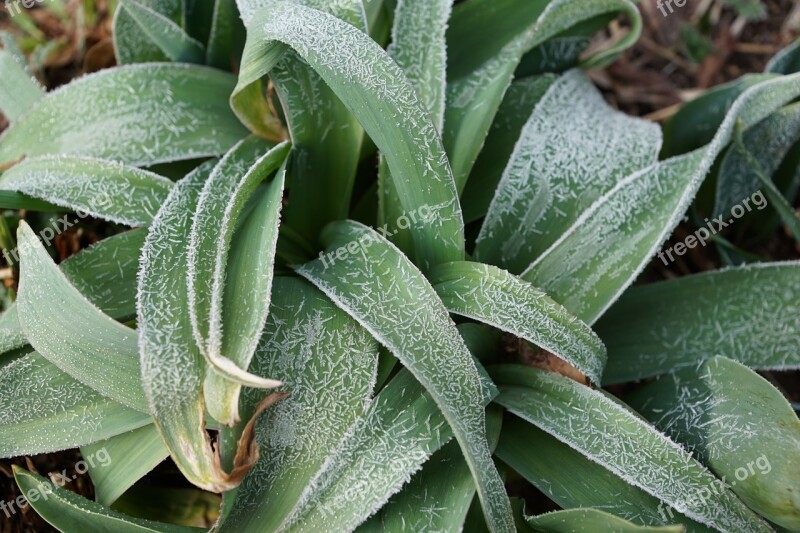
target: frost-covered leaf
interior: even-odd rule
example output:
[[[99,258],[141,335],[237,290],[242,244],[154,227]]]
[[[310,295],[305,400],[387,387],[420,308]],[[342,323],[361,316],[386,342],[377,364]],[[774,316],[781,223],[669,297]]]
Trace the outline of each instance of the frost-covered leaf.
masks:
[[[36,102],[45,96],[45,91],[36,79],[32,77],[25,67],[13,53],[4,49],[0,49],[0,72],[4,73],[0,81],[0,110],[10,122],[16,121],[34,106]]]
[[[451,162],[458,190],[462,190],[516,69],[525,53],[574,26],[603,14],[623,12],[630,18],[632,26],[628,35],[612,47],[597,54],[593,60],[601,61],[616,54],[634,43],[641,32],[641,18],[635,6],[627,0],[555,0],[548,2],[532,2],[528,0],[475,0],[462,3],[454,9],[448,32],[448,71],[447,104],[445,118],[444,143]]]
[[[233,505],[221,531],[277,531],[287,528],[298,508],[302,507],[310,481],[328,459],[347,431],[365,411],[374,385],[377,360],[377,342],[360,326],[321,292],[303,280],[277,277],[274,282],[270,315],[254,359],[248,370],[259,375],[276,377],[282,380],[290,396],[263,415],[256,424],[256,437],[261,453],[259,459],[238,488]],[[255,389],[246,389],[242,395],[242,414],[250,416],[265,393]],[[232,457],[240,429],[223,429],[226,446],[225,455]]]
[[[24,160],[7,171],[0,176],[0,190],[18,191],[63,207],[129,226],[145,226],[149,224],[174,184],[168,179],[153,173],[111,161],[73,156],[44,156]]]
[[[681,219],[719,153],[731,141],[738,123],[747,130],[800,94],[800,74],[769,79],[748,89],[736,100],[711,143],[693,152],[657,163],[626,178],[584,212],[571,228],[528,268],[521,276],[546,292],[578,317],[590,324],[597,320],[605,311],[635,279]]]
[[[468,510],[475,495],[475,485],[470,471],[457,442],[451,441],[435,453],[412,478],[408,484],[383,507],[357,530],[358,533],[389,531],[415,533],[422,531],[457,531],[463,528]],[[487,410],[487,436],[493,449],[496,444],[502,421],[502,409],[495,406]]]
[[[225,70],[231,70],[234,63],[239,57],[244,46],[245,30],[238,11],[235,0],[213,0],[212,18],[206,53],[206,61],[208,65]],[[196,0],[205,5],[208,0]]]
[[[681,107],[677,113],[664,125],[664,146],[661,157],[669,157],[689,152],[710,143],[737,98],[749,88],[764,81],[775,77],[775,74],[752,74],[743,76],[737,80],[714,87]]]
[[[636,391],[629,399],[633,407],[671,437],[685,446],[710,468],[750,507],[773,522],[789,530],[800,529],[800,449],[800,421],[782,394],[764,378],[735,361],[722,357],[713,357],[694,367],[663,376],[657,381]]]
[[[486,141],[473,167],[461,197],[461,202],[466,224],[484,217],[523,128],[536,106],[557,78],[552,74],[539,75],[516,81],[508,88],[487,136]]]
[[[113,21],[113,39],[116,59],[118,64],[122,65],[126,64],[167,61],[169,59],[162,49],[152,39],[143,28],[124,6],[124,2],[118,2]],[[185,2],[181,0],[137,0],[141,5],[152,10],[180,26],[185,18]]]
[[[0,457],[11,457],[47,453],[81,446],[127,432],[146,425],[152,421],[149,415],[128,408],[98,393],[60,370],[34,351],[0,368]]]
[[[722,531],[741,532],[768,532],[772,529],[751,511],[729,490],[719,485],[719,480],[677,444],[656,430],[620,402],[560,375],[531,367],[515,365],[502,365],[489,372],[502,388],[496,402],[518,416],[532,423],[633,485],[656,497],[693,519]],[[713,499],[699,498],[705,492],[714,495]]]
[[[450,312],[481,321],[525,339],[541,348],[545,349],[569,363],[588,376],[593,383],[600,383],[606,357],[606,349],[602,342],[589,327],[573,316],[542,292],[528,283],[499,268],[479,263],[461,262],[443,264],[432,269],[428,277],[437,293]]]
[[[136,0],[120,0],[120,4],[150,40],[170,61],[190,63],[204,63],[206,53],[204,45],[187,34],[181,26],[166,16]]]
[[[765,70],[767,72],[783,74],[790,74],[800,71],[800,38],[793,43],[782,50],[769,61]]]
[[[743,135],[743,143],[767,176],[773,176],[793,145],[800,139],[800,103],[787,106],[760,122]],[[761,188],[762,184],[751,165],[748,164],[748,157],[734,147],[727,152],[723,159],[717,177],[716,194],[714,212],[716,216],[727,216],[733,207],[740,204]]]
[[[655,497],[610,471],[604,466],[586,457],[568,445],[519,417],[508,417],[505,421],[495,455],[565,510],[590,507],[607,512],[639,525],[650,526],[661,526],[669,524],[682,524],[690,533],[710,533],[715,530],[690,519],[664,504]],[[530,453],[533,446],[537,452]]]
[[[412,225],[411,232],[414,240],[416,255],[425,266],[453,260],[462,260],[464,256],[463,222],[451,171],[436,128],[401,70],[377,44],[356,28],[328,14],[291,2],[277,1],[258,11],[248,25],[248,38],[237,88],[232,97],[232,103],[239,116],[249,123],[239,97],[273,68],[289,46],[312,66],[357,118],[386,158],[403,208],[409,213],[427,205],[432,214],[430,223]]]
[[[139,364],[135,332],[104,314],[83,296],[67,279],[52,260],[40,241],[25,222],[21,222],[18,234],[19,249],[21,257],[18,302],[19,323],[31,345],[42,355],[66,373],[102,394],[142,413],[148,411],[139,380]]]
[[[578,509],[550,512],[535,516],[525,516],[524,509],[520,503],[516,513],[518,530],[523,531],[550,533],[572,533],[576,531],[605,531],[617,533],[681,533],[686,530],[681,526],[640,526],[608,513],[593,508]]]
[[[137,308],[142,385],[155,422],[176,464],[187,479],[199,487],[216,492],[232,489],[238,484],[248,465],[243,464],[229,474],[222,469],[219,456],[212,448],[205,426],[205,413],[202,389],[206,366],[194,340],[189,315],[187,274],[188,266],[188,249],[193,213],[204,185],[213,170],[213,163],[206,163],[176,184],[152,224],[142,252],[137,298]]]
[[[208,409],[213,417],[223,423],[232,424],[238,421],[238,400],[241,384],[269,389],[281,383],[246,373],[267,316],[285,173],[282,167],[255,201],[253,209],[241,226],[239,222],[247,203],[261,184],[284,163],[290,148],[288,142],[274,146],[253,135],[237,145],[215,167],[200,195],[192,226],[188,248],[188,296],[192,332],[199,348],[209,366],[218,375],[208,374],[204,389]],[[243,240],[231,250],[237,226]]]
[[[633,288],[622,297],[597,324],[596,330],[608,348],[608,362],[603,378],[604,385],[635,380],[671,371],[683,366],[695,365],[708,358],[719,355],[734,359],[752,368],[783,370],[800,367],[800,309],[797,298],[800,291],[800,262],[759,264],[732,269],[705,273]]]
[[[227,101],[234,85],[234,79],[230,74],[197,65],[146,64],[114,68],[87,75],[49,93],[18,121],[6,130],[0,138],[0,164],[15,161],[23,156],[30,157],[49,154],[80,155],[114,160],[137,166],[218,155],[225,152],[248,133],[231,112]]]
[[[102,505],[109,506],[130,487],[170,455],[156,427],[152,423],[138,429],[81,447],[81,453],[84,458],[92,458],[92,462],[86,462],[94,488],[96,501]]]
[[[293,146],[287,179],[292,185],[285,214],[286,223],[309,242],[315,244],[320,231],[329,222],[347,218],[358,164],[364,138],[364,131],[356,118],[316,71],[293,51],[288,51],[281,62],[270,71],[270,78],[281,100]],[[364,31],[366,27],[361,0],[349,0],[330,2],[323,0],[303,0],[301,4],[319,9],[339,18]],[[266,5],[268,1],[252,2],[247,3]]]
[[[488,522],[497,531],[512,529],[508,499],[501,480],[492,462],[486,442],[484,412],[480,401],[482,389],[477,370],[468,350],[441,301],[423,275],[402,253],[376,232],[355,222],[343,222],[329,225],[324,236],[329,252],[325,257],[303,265],[297,271],[320,288],[363,325],[409,369],[431,395],[444,414],[461,446],[477,484]]]
[[[444,117],[447,53],[445,36],[447,25],[452,9],[453,0],[400,0],[395,7],[391,43],[387,51],[404,72],[415,89],[421,103],[430,115],[438,132],[443,131]],[[400,199],[386,159],[381,156],[379,172],[379,221],[394,226],[404,213],[404,208]],[[413,250],[411,228],[397,228],[391,239],[400,249],[409,252]]]
[[[157,533],[186,533],[204,531],[203,529],[186,527],[161,523],[130,517],[107,508],[97,503],[88,500],[66,489],[57,486],[39,475],[29,472],[14,465],[14,474],[17,484],[24,495],[36,495],[28,500],[30,504],[41,517],[62,532],[89,531],[97,532],[138,533],[152,532]]]
[[[552,84],[525,125],[495,193],[476,243],[475,256],[479,260],[507,268],[513,272],[521,272],[546,250],[599,198],[632,173],[656,162],[661,143],[661,133],[658,125],[625,115],[608,106],[600,93],[581,71],[573,70],[564,75]]]

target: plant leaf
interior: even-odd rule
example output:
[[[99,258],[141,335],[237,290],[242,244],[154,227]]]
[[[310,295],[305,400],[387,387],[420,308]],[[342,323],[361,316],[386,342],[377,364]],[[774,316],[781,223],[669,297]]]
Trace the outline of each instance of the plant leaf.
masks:
[[[704,273],[630,289],[598,324],[596,330],[607,346],[609,357],[603,380],[604,385],[641,379],[699,363],[715,355],[724,355],[753,368],[782,370],[800,368],[800,316],[795,295],[800,289],[800,262],[757,264],[720,271]]]
[[[63,207],[84,212],[92,216],[131,226],[144,226],[148,225],[173,186],[171,181],[159,175],[115,162],[81,157],[44,156],[25,160],[11,168],[0,176],[0,189],[21,192]]]
[[[248,123],[239,95],[273,68],[288,45],[313,67],[358,119],[387,159],[403,207],[408,213],[422,206],[429,206],[433,214],[431,223],[411,227],[417,254],[425,267],[451,260],[462,260],[464,255],[463,223],[451,172],[436,129],[401,70],[377,44],[356,28],[332,16],[298,4],[280,1],[272,3],[258,12],[248,25],[248,37],[238,84],[232,98],[232,105],[244,122]],[[396,121],[382,120],[388,116],[403,117]]]
[[[485,216],[518,139],[526,122],[539,102],[558,77],[550,74],[545,74],[516,81],[510,85],[497,112],[485,142],[466,183],[461,200],[465,223],[473,222]]]
[[[694,533],[710,533],[716,530],[695,522],[662,503],[655,497],[610,471],[604,466],[582,455],[568,444],[564,443],[521,418],[515,416],[505,419],[496,454],[499,458],[561,507],[565,509],[592,507],[621,517],[636,524],[648,526],[662,526],[668,523],[679,523]],[[535,443],[536,453],[531,453],[531,446]]]
[[[123,65],[127,64],[168,61],[168,57],[164,52],[151,38],[142,27],[125,7],[123,2],[118,2],[114,15],[112,32],[115,54],[118,64]],[[185,18],[185,4],[183,0],[137,0],[143,5],[172,21],[178,23]]]
[[[776,388],[763,378],[739,363],[723,357],[713,357],[694,367],[669,374],[635,392],[631,398],[631,406],[677,441],[683,444],[723,480],[751,508],[782,527],[792,530],[800,529],[800,481],[795,474],[800,468],[800,422],[788,402]]]
[[[593,530],[612,531],[616,533],[681,533],[686,530],[680,525],[655,527],[649,526],[640,526],[608,513],[595,509],[588,508],[567,510],[551,512],[535,516],[525,516],[521,504],[518,509],[519,517],[518,528],[522,531],[526,531],[522,526],[528,527],[527,531],[531,531],[549,533],[568,533],[584,530]]]
[[[170,61],[190,63],[204,63],[206,51],[202,43],[188,35],[182,27],[166,16],[142,3],[135,0],[120,0],[120,4],[150,40]]]
[[[512,528],[507,496],[499,476],[492,463],[486,441],[483,409],[480,404],[481,386],[475,366],[465,345],[442,303],[424,277],[401,252],[369,228],[354,222],[331,224],[323,237],[330,250],[337,250],[335,263],[329,265],[321,259],[305,264],[297,272],[316,285],[357,320],[413,372],[441,409],[461,446],[477,484],[488,522],[496,530],[507,530]],[[344,249],[344,257],[338,252]]]
[[[279,386],[280,382],[254,376],[245,371],[256,347],[267,315],[284,180],[284,169],[280,170],[260,199],[246,226],[239,229],[252,241],[234,248],[232,258],[234,270],[227,272],[231,243],[245,205],[260,184],[284,162],[290,148],[288,143],[272,146],[254,135],[236,145],[215,167],[199,198],[192,226],[188,251],[188,296],[192,332],[199,348],[209,366],[218,376],[209,375],[205,383],[205,393],[210,414],[220,422],[231,424],[238,420],[239,385],[267,388]],[[230,284],[226,294],[226,279],[230,273]]]
[[[661,162],[631,175],[602,197],[580,216],[573,226],[520,276],[539,287],[581,319],[592,325],[634,280],[680,220],[719,153],[731,140],[737,123],[741,120],[746,130],[800,94],[800,74],[770,79],[747,90],[734,103],[714,139],[709,145],[696,151]]]
[[[515,272],[521,272],[552,245],[595,201],[632,173],[656,162],[661,143],[660,129],[656,124],[627,116],[608,106],[592,83],[581,71],[573,70],[554,81],[525,125],[495,193],[476,243],[475,257],[481,261],[497,265]]]
[[[367,332],[316,288],[301,279],[275,277],[271,312],[250,371],[262,375],[279,377],[291,395],[260,418],[255,431],[262,455],[238,488],[231,512],[224,521],[222,530],[239,530],[278,531],[300,503],[300,498],[313,476],[322,466],[357,418],[364,415],[374,384],[377,361],[377,344]],[[242,394],[242,413],[251,415],[264,392],[248,388]],[[240,429],[225,429],[228,456],[232,456],[233,446],[241,431]]]
[[[100,394],[63,372],[34,351],[0,368],[0,448],[0,457],[11,457],[49,453],[92,443],[144,426],[151,422],[150,416],[128,408]]]
[[[156,427],[152,423],[138,429],[115,436],[107,440],[99,441],[81,448],[82,457],[95,459],[99,462],[87,461],[87,465],[95,492],[95,500],[102,505],[110,506],[129,488],[170,455]],[[100,454],[107,459],[101,460]]]
[[[562,307],[536,288],[501,269],[480,263],[460,262],[443,264],[433,268],[428,277],[435,290],[450,312],[481,321],[522,338],[556,355],[588,376],[593,383],[600,383],[606,357],[605,346],[589,327],[571,315]]]
[[[0,110],[10,122],[15,122],[33,107],[35,103],[45,96],[45,90],[39,83],[27,70],[25,65],[21,64],[17,58],[12,52],[2,49],[0,53],[0,69],[3,73],[3,77],[0,81]]]
[[[800,71],[800,38],[788,46],[783,49],[772,58],[767,65],[765,72],[784,74],[791,74]]]
[[[387,51],[404,72],[415,89],[422,105],[429,113],[438,132],[442,131],[444,123],[444,114],[447,58],[445,33],[452,9],[453,0],[400,0],[395,8],[391,44]],[[379,170],[379,221],[397,227],[397,222],[405,213],[386,159],[381,156]],[[413,252],[413,239],[410,228],[397,228],[390,239],[404,252]]]
[[[776,172],[791,148],[800,138],[800,104],[792,104],[778,111],[751,128],[743,137],[743,142],[765,173],[770,177]],[[727,151],[723,158],[717,179],[714,213],[718,216],[728,216],[732,208],[742,202],[760,189],[761,183],[752,167],[748,163],[748,157],[734,147]]]
[[[68,490],[59,487],[39,476],[13,465],[15,479],[22,493],[31,496],[28,501],[40,516],[61,531],[83,531],[134,533],[150,532],[169,533],[183,533],[203,531],[199,529],[160,523],[130,517],[106,508],[99,504],[88,500]]]
[[[15,161],[22,157],[31,157],[50,154],[87,156],[115,160],[135,166],[212,156],[224,153],[247,133],[228,107],[227,98],[233,88],[234,78],[229,74],[197,65],[145,64],[110,69],[85,76],[48,94],[17,122],[7,129],[0,138],[0,164]]]
[[[143,248],[137,294],[137,308],[142,385],[156,425],[176,464],[187,479],[199,487],[216,493],[236,487],[248,466],[249,456],[229,474],[222,469],[219,456],[212,448],[205,426],[205,413],[202,388],[206,367],[193,338],[189,313],[187,280],[189,238],[192,225],[191,215],[195,211],[203,186],[211,174],[214,165],[206,163],[176,184],[153,222]]]
[[[462,190],[516,69],[525,53],[574,26],[603,14],[623,12],[630,18],[632,26],[628,35],[614,46],[597,54],[591,62],[600,62],[615,55],[635,42],[641,31],[641,18],[635,6],[626,0],[555,0],[548,2],[530,2],[526,0],[474,0],[460,4],[454,10],[447,36],[449,53],[448,64],[447,106],[445,116],[444,143],[451,162],[458,190]]]
[[[21,254],[18,311],[20,325],[30,343],[39,353],[68,374],[102,394],[131,408],[144,412],[148,411],[139,380],[139,364],[135,332],[110,318],[87,300],[63,275],[25,221],[19,225],[18,241]]]
[[[239,16],[235,0],[214,0],[212,22],[209,35],[206,56],[206,63],[211,66],[225,70],[231,70],[234,62],[240,57],[244,44],[244,36],[245,32],[243,23]],[[204,4],[207,0],[197,0]]]
[[[472,476],[457,442],[451,441],[431,456],[421,469],[404,488],[356,531],[360,533],[371,531],[413,532],[426,531],[457,531],[465,526],[465,519],[476,490]],[[502,421],[502,409],[496,406],[487,410],[487,433],[492,449],[496,445]]]
[[[562,376],[542,370],[518,365],[502,365],[489,372],[501,386],[501,393],[495,401],[513,413],[534,424],[622,478],[667,503],[691,518],[722,531],[771,531],[770,527],[762,521],[728,490],[718,486],[718,480],[690,455],[619,402]],[[715,495],[712,502],[700,497],[701,490]]]

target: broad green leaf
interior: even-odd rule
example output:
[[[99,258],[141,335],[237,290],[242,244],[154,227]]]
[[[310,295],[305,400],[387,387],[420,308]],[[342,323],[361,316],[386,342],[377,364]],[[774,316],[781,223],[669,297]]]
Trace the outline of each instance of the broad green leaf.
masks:
[[[31,345],[42,355],[66,373],[102,394],[140,412],[149,411],[139,381],[140,370],[135,332],[104,314],[81,294],[58,268],[29,226],[23,221],[19,226],[18,239],[21,258],[18,300],[18,314],[20,325]]]
[[[152,421],[149,415],[128,408],[101,395],[65,373],[34,351],[0,368],[0,457],[11,457],[49,453],[93,443],[147,425]]]
[[[66,277],[81,293],[88,300],[114,319],[125,320],[135,317],[135,295],[139,253],[146,234],[145,230],[134,230],[111,237],[83,250],[62,262],[59,266]],[[28,342],[19,322],[16,301],[0,317],[0,353],[24,347]],[[19,259],[18,249],[16,259]]]
[[[120,0],[120,4],[150,40],[170,61],[190,63],[204,63],[206,51],[202,43],[188,35],[181,26],[166,16],[136,0]]]
[[[204,392],[211,415],[220,422],[232,424],[238,421],[238,398],[241,384],[264,388],[279,386],[280,382],[251,375],[246,370],[258,342],[267,315],[284,180],[284,169],[280,170],[257,200],[254,209],[243,227],[238,228],[245,240],[230,251],[236,228],[245,206],[260,184],[283,164],[290,148],[288,142],[273,146],[254,135],[237,145],[215,166],[200,195],[192,226],[188,248],[188,297],[192,330],[198,346],[206,361],[217,376],[210,374],[206,380]],[[228,272],[229,255],[233,268]]]
[[[534,424],[623,479],[665,502],[692,519],[723,531],[771,531],[770,527],[749,510],[733,493],[719,485],[719,480],[689,454],[618,401],[560,375],[535,368],[516,365],[502,365],[489,372],[502,388],[496,402],[518,416]],[[714,495],[713,500],[699,497],[705,492]]]
[[[453,434],[445,418],[433,399],[407,370],[401,370],[369,405],[367,412],[348,429],[343,440],[331,453],[304,491],[297,505],[279,530],[322,531],[351,531],[383,506],[390,497],[398,491],[432,454],[452,438]],[[488,403],[496,391],[486,385],[484,389],[484,403]]]
[[[796,475],[800,470],[800,421],[782,394],[765,379],[739,363],[723,357],[714,357],[695,367],[666,375],[634,393],[630,398],[633,407],[679,443],[683,444],[712,470],[750,507],[773,522],[790,530],[800,529],[800,478]]]
[[[288,169],[287,181],[292,184],[285,213],[285,222],[310,242],[316,244],[316,240],[323,227],[329,222],[347,218],[360,153],[364,137],[364,131],[356,118],[316,71],[293,51],[288,51],[283,58],[270,72],[270,78],[281,101],[293,148]],[[366,22],[361,0],[347,0],[335,2],[324,0],[302,0],[303,5],[321,10],[366,32]],[[243,11],[250,14],[245,20],[249,21],[256,9],[276,2],[272,0],[240,0]]]
[[[627,116],[608,106],[592,83],[581,71],[574,70],[567,73],[553,83],[525,125],[493,198],[476,243],[475,257],[481,261],[507,268],[513,272],[521,272],[546,250],[599,198],[632,173],[656,162],[661,143],[660,129],[656,124]]]
[[[737,98],[749,88],[764,81],[775,77],[775,74],[748,74],[737,80],[714,87],[681,107],[679,111],[664,124],[664,147],[662,151],[662,157],[669,157],[690,152],[711,142]]]
[[[84,458],[93,458],[87,464],[95,493],[95,500],[102,505],[110,506],[129,488],[170,455],[159,432],[152,423],[135,430],[121,434],[104,441],[99,441],[81,448],[81,453]]]
[[[37,101],[45,96],[45,91],[36,79],[31,76],[25,65],[21,64],[17,58],[12,52],[2,49],[0,53],[0,70],[4,74],[0,82],[0,110],[10,122],[15,122],[33,107]]]
[[[521,276],[546,292],[578,317],[590,324],[597,320],[605,311],[635,279],[680,220],[719,153],[730,142],[739,121],[747,130],[800,94],[800,74],[770,79],[748,89],[735,101],[713,141],[699,150],[661,162],[633,174],[622,181],[585,211],[571,228],[528,268]]]
[[[768,172],[757,158],[745,144],[741,127],[736,132],[735,143],[732,149],[743,157],[743,162],[755,176],[763,190],[763,194],[778,214],[788,230],[790,231],[796,242],[800,242],[800,221],[794,207],[777,187]]]
[[[168,57],[160,47],[152,39],[145,30],[124,6],[124,2],[119,1],[114,15],[112,35],[117,63],[121,65],[128,64],[167,61]],[[185,17],[185,2],[181,0],[138,0],[139,3],[180,25]]]
[[[414,476],[408,484],[383,507],[357,530],[360,533],[386,531],[415,533],[421,531],[457,531],[463,528],[467,513],[475,495],[475,485],[470,471],[457,442],[451,441],[433,455]],[[496,406],[487,410],[487,435],[493,449],[496,445],[502,421],[502,409]]]
[[[744,144],[766,174],[771,177],[777,170],[793,145],[800,139],[800,104],[793,104],[776,112],[753,127],[742,136]],[[717,177],[716,194],[714,212],[717,216],[729,217],[732,209],[761,189],[761,183],[752,167],[748,163],[748,157],[733,146],[724,156]]]
[[[618,533],[681,533],[686,530],[681,526],[668,526],[654,527],[637,525],[611,514],[595,509],[576,509],[551,512],[535,516],[524,516],[524,508],[520,505],[517,510],[518,524],[519,531],[528,531],[548,533],[572,533],[576,531],[604,531]]]
[[[447,36],[448,52],[448,71],[447,104],[445,118],[444,143],[451,162],[458,190],[462,190],[516,69],[525,53],[574,26],[603,14],[624,12],[630,18],[632,26],[628,35],[609,49],[599,52],[592,61],[602,61],[613,56],[634,43],[641,32],[641,18],[635,6],[627,0],[553,0],[549,2],[532,2],[528,0],[472,0],[461,4],[454,9]]]
[[[492,462],[486,441],[484,413],[481,403],[481,386],[478,373],[467,348],[439,298],[422,274],[401,252],[374,231],[355,222],[342,222],[328,226],[324,240],[336,258],[328,265],[329,259],[318,259],[299,268],[298,273],[310,280],[363,325],[409,369],[431,395],[441,410],[460,444],[477,484],[488,522],[496,532],[512,529],[508,498],[500,478]]]
[[[202,389],[206,366],[193,338],[189,310],[187,280],[189,239],[192,225],[192,216],[203,188],[213,169],[213,164],[203,165],[176,184],[153,222],[143,247],[137,296],[137,308],[142,384],[154,421],[176,464],[187,479],[199,487],[214,492],[229,490],[237,486],[251,459],[248,453],[230,474],[222,469],[218,453],[213,450],[205,425],[205,413]]]
[[[461,262],[442,264],[432,269],[428,277],[442,301],[450,312],[481,321],[522,338],[550,352],[576,367],[594,383],[600,383],[606,357],[605,346],[589,327],[576,318],[538,289],[504,270],[488,265],[477,263]]]
[[[14,475],[17,483],[23,494],[27,495],[29,503],[42,518],[62,532],[89,531],[100,533],[142,533],[147,532],[170,533],[184,533],[202,531],[202,529],[165,524],[126,516],[82,497],[66,489],[57,486],[39,475],[27,471],[14,465]]]
[[[470,174],[461,198],[461,202],[464,215],[465,223],[473,222],[485,216],[507,164],[526,122],[539,102],[557,78],[549,74],[517,80],[508,89],[498,110],[481,151]]]
[[[640,379],[671,371],[680,367],[695,365],[708,358],[719,355],[734,359],[752,368],[783,370],[800,368],[800,316],[796,295],[800,289],[800,262],[757,264],[726,270],[699,274],[633,288],[622,297],[597,324],[596,330],[608,348],[608,361],[603,378],[604,385]]]
[[[235,61],[239,60],[244,44],[244,27],[239,15],[235,0],[213,0],[212,21],[207,45],[206,60],[208,65],[225,70],[231,70]],[[204,4],[209,0],[196,0]]]
[[[62,212],[63,208],[28,196],[21,193],[10,191],[0,191],[0,209],[20,210],[24,209],[27,210],[45,212]]]
[[[796,41],[782,50],[770,60],[765,70],[767,72],[783,74],[790,74],[800,71],[800,39]]]
[[[0,137],[0,163],[8,163],[23,158],[50,154],[87,156],[115,160],[135,166],[206,157],[224,153],[247,133],[228,107],[227,99],[233,88],[234,79],[230,74],[197,65],[145,64],[115,68],[88,75],[49,93]]]
[[[274,67],[288,47],[294,49],[325,81],[357,118],[386,158],[403,208],[408,212],[427,205],[432,212],[432,223],[414,225],[411,229],[417,255],[425,267],[446,261],[464,259],[463,223],[451,171],[436,128],[401,70],[377,44],[356,28],[330,15],[292,2],[277,1],[258,11],[248,25],[248,40],[237,87],[232,97],[232,105],[244,122],[249,123],[239,97]],[[388,122],[384,117],[398,117]]]
[[[430,115],[438,132],[443,131],[444,117],[447,55],[445,33],[452,9],[453,0],[403,0],[398,3],[394,13],[391,44],[387,51],[405,73],[414,88],[421,103]],[[381,156],[379,171],[380,214],[379,221],[395,226],[405,212],[386,159]],[[391,239],[402,251],[413,252],[413,239],[410,228],[397,228]]]
[[[602,510],[639,525],[656,526],[678,523],[694,533],[710,533],[715,530],[687,518],[638,487],[631,484],[622,477],[613,473],[604,466],[584,456],[570,446],[517,416],[505,419],[496,454],[499,458],[561,507],[567,510],[588,507]]]
[[[24,160],[7,171],[0,176],[0,189],[20,192],[63,207],[96,217],[131,226],[145,226],[149,224],[173,186],[171,181],[159,175],[111,161],[71,156],[44,156]]]
[[[270,315],[250,371],[260,375],[278,377],[291,395],[260,417],[256,427],[256,437],[261,453],[258,461],[243,480],[230,513],[223,523],[222,531],[277,531],[286,526],[312,478],[323,465],[357,418],[364,414],[374,384],[377,360],[377,344],[367,331],[336,306],[321,292],[302,279],[276,277],[274,284]],[[242,396],[242,413],[250,416],[265,393],[254,389],[246,389]],[[240,431],[226,429],[229,456]]]

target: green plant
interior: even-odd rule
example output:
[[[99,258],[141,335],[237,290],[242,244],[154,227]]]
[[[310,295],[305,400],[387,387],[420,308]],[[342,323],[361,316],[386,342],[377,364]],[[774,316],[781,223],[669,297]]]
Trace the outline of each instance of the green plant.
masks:
[[[784,55],[773,72],[708,93],[667,125],[663,160],[661,128],[611,109],[578,66],[602,66],[638,38],[641,17],[628,0],[472,0],[451,5],[450,0],[231,1],[121,0],[114,24],[119,67],[90,75],[48,94],[36,87],[14,54],[1,52],[0,106],[12,124],[0,139],[0,206],[83,218],[88,215],[114,223],[107,238],[57,265],[39,238],[56,231],[33,216],[18,229],[19,297],[0,317],[0,455],[8,457],[80,447],[85,458],[107,456],[110,460],[88,466],[98,500],[93,503],[24,469],[14,468],[18,485],[39,514],[60,530],[181,531],[217,500],[197,492],[158,492],[166,507],[195,509],[184,514],[161,512],[133,485],[168,455],[194,486],[222,495],[215,531],[515,530],[571,531],[585,526],[617,531],[764,531],[800,528],[800,423],[782,394],[751,369],[798,369],[800,264],[793,262],[748,266],[629,288],[690,208],[715,214],[698,196],[709,172],[723,193],[731,179],[745,192],[775,179],[772,204],[798,188],[794,175],[783,183],[780,164],[756,150],[779,127],[774,153],[787,162],[798,152],[799,130],[793,127],[800,82]],[[509,498],[502,475],[534,484],[565,511],[527,517],[520,501]],[[620,42],[589,57],[581,53],[590,36],[621,12],[628,16],[631,32]],[[599,386],[666,375],[631,393],[625,403]],[[548,369],[526,365],[538,350]],[[716,235],[719,249],[745,252]],[[776,227],[765,215],[747,224]]]

